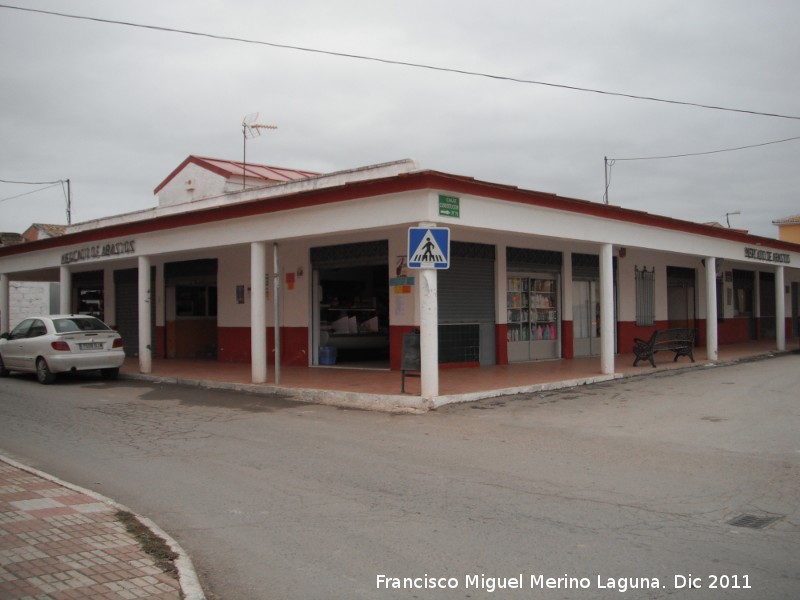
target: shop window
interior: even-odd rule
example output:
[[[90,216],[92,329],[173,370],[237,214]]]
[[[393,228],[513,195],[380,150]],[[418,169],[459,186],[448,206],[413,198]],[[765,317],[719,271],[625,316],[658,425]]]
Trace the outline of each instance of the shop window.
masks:
[[[216,286],[181,285],[176,287],[176,317],[217,317],[217,290]]]
[[[103,288],[78,288],[78,314],[94,316],[103,321],[104,312],[103,305]]]
[[[637,265],[635,269],[636,309],[636,324],[640,326],[652,326],[655,322],[655,267],[649,272],[645,266],[640,270]]]

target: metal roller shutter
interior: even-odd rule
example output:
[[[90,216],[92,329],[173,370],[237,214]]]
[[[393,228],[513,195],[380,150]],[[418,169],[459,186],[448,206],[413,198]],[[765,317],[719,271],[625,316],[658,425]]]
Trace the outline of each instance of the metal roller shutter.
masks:
[[[138,269],[128,269],[114,272],[115,289],[116,321],[117,330],[122,337],[126,356],[139,356],[138,307]],[[157,340],[155,324],[155,303],[151,303],[151,353],[155,357]],[[155,289],[154,269],[152,273],[151,290]]]
[[[495,246],[452,241],[450,268],[439,272],[437,280],[438,293],[439,339],[440,363],[477,362],[481,364],[495,364]]]

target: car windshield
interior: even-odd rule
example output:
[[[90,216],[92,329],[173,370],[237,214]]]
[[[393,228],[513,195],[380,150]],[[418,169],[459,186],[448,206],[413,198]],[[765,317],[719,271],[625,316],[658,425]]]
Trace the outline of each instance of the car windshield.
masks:
[[[72,317],[68,318],[53,319],[53,323],[57,333],[64,333],[86,331],[109,330],[108,326],[98,319],[93,317]]]

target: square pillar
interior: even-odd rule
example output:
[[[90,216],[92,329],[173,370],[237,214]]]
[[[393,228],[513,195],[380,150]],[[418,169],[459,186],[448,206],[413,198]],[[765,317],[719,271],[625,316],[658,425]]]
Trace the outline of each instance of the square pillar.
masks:
[[[266,242],[252,242],[251,247],[251,364],[252,383],[264,383],[267,379],[266,296]]]
[[[705,257],[706,279],[706,326],[707,356],[708,360],[714,361],[718,360],[718,333],[717,310],[716,285],[716,257]]]
[[[600,267],[601,343],[600,361],[602,374],[611,374],[615,373],[614,358],[614,309],[613,286],[613,259],[612,244],[608,243],[601,246],[599,259]]]

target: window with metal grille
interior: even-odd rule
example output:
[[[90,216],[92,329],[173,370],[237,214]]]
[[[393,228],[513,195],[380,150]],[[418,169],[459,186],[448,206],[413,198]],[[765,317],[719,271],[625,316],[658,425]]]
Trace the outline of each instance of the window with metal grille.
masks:
[[[637,265],[635,269],[636,309],[636,324],[640,326],[649,326],[655,324],[655,268],[649,271],[644,267],[640,270]]]

